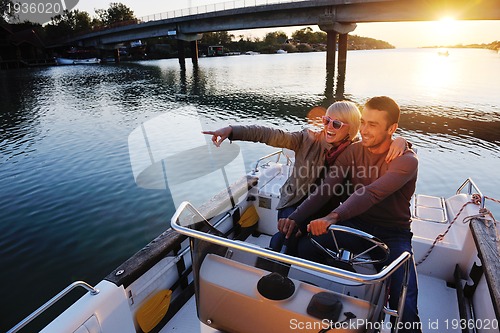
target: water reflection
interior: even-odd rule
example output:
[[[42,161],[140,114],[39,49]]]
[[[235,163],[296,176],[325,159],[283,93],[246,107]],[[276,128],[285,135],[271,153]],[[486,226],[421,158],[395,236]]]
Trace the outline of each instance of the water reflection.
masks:
[[[269,120],[276,125],[277,120],[286,117],[293,120],[296,125],[304,122],[309,111],[315,106],[319,105],[327,107],[336,100],[345,99],[350,99],[362,106],[365,100],[351,94],[338,95],[342,90],[335,83],[335,79],[332,73],[326,73],[324,96],[317,96],[313,103],[306,105],[296,100],[289,100],[278,98],[266,91],[245,91],[237,89],[221,92],[218,88],[218,82],[213,79],[214,74],[208,69],[198,66],[185,69],[173,68],[162,68],[160,72],[165,85],[171,86],[177,102],[196,103],[206,106],[216,108],[217,112],[226,112],[245,119]],[[402,112],[400,125],[402,129],[419,133],[433,135],[449,135],[467,138],[471,137],[493,143],[500,143],[500,113],[493,112],[487,113],[483,111],[464,107],[460,108],[453,106],[428,104],[424,103],[420,105],[401,104]],[[336,86],[339,90],[333,91]]]
[[[35,141],[38,136],[42,135],[40,127],[40,119],[44,112],[40,107],[38,103],[40,99],[44,99],[44,96],[32,95],[31,91],[41,84],[45,84],[43,77],[31,76],[29,72],[25,71],[16,71],[15,76],[10,76],[0,71],[0,83],[2,90],[0,97],[0,105],[2,105],[0,112],[0,162],[6,162],[19,155],[28,154],[35,149],[33,147]]]
[[[430,140],[436,135],[449,135],[468,139],[473,138],[478,140],[496,144],[500,144],[500,119],[494,119],[499,117],[488,117],[481,113],[475,114],[471,111],[467,112],[468,117],[455,117],[454,114],[464,114],[465,110],[452,107],[446,108],[441,112],[435,112],[441,106],[420,108],[420,106],[410,105],[403,106],[400,123],[400,127],[407,130],[411,130],[423,134],[427,134]]]
[[[420,59],[412,64],[417,68],[414,75],[414,84],[428,87],[428,91],[437,93],[442,89],[446,89],[454,84],[453,82],[460,79],[460,72],[456,71],[451,59],[443,56],[438,56],[429,53],[424,56],[419,58]]]

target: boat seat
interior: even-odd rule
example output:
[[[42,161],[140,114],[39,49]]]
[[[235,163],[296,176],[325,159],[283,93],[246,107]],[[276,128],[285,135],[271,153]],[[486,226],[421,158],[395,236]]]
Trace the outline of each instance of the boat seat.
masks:
[[[280,189],[289,177],[290,167],[286,165],[277,165],[271,164],[261,172],[267,176],[263,177],[259,177],[259,186],[257,194],[258,199],[257,206],[257,211],[260,218],[257,230],[263,234],[272,235],[277,232],[277,210],[276,208],[280,199]]]

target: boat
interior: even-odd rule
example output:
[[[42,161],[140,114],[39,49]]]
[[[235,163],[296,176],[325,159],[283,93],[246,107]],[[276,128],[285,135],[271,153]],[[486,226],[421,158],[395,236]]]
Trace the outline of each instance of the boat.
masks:
[[[341,248],[332,254],[337,260],[351,262],[353,271],[317,263],[267,249],[271,235],[275,233],[277,216],[276,205],[279,199],[279,189],[290,173],[294,156],[286,150],[278,150],[258,160],[250,172],[232,183],[221,187],[220,191],[200,205],[183,200],[171,218],[170,227],[94,286],[82,281],[74,282],[13,328],[7,333],[15,333],[75,288],[83,288],[88,291],[42,329],[42,333],[79,332],[125,333],[130,332],[329,332],[390,332],[392,316],[397,326],[404,300],[403,296],[397,309],[386,308],[387,284],[394,271],[400,267],[408,270],[410,254],[406,252],[380,271],[374,269],[369,256],[361,254],[354,255]],[[498,312],[500,304],[500,267],[498,230],[486,203],[490,198],[482,194],[472,179],[467,179],[446,197],[415,193],[411,201],[413,244],[419,282],[419,306],[423,332],[461,332],[466,329],[476,332],[498,332]],[[214,150],[213,145],[201,145],[153,162],[153,154],[141,156],[151,160],[141,165],[132,163],[136,184],[141,187],[163,189],[205,176],[217,170],[226,175],[226,166],[242,152],[234,141]],[[383,247],[371,236],[353,229],[331,226],[336,230],[349,233]],[[179,161],[193,164],[196,176],[187,174],[183,163],[176,169]],[[193,199],[204,194],[206,187],[190,193]],[[141,160],[140,154],[131,153],[131,160]],[[147,152],[152,146],[142,145]]]
[[[221,45],[216,45],[214,46],[208,46],[208,49],[207,54],[209,57],[216,56],[223,56],[225,52],[224,51],[224,47]]]
[[[275,52],[278,54],[287,54],[287,51],[282,49],[280,49]]]
[[[73,65],[74,63],[74,59],[66,58],[56,57],[55,60],[56,64],[59,65]]]
[[[446,49],[441,49],[438,51],[438,55],[441,56],[445,56],[445,57],[449,56],[449,51]]]
[[[101,60],[98,58],[94,58],[76,59],[68,58],[56,57],[55,60],[57,65],[69,65],[88,64],[99,64]]]
[[[262,53],[255,51],[248,51],[244,52],[244,55],[259,55]]]
[[[75,65],[82,64],[99,64],[101,60],[98,58],[89,58],[85,59],[75,59],[74,62]]]

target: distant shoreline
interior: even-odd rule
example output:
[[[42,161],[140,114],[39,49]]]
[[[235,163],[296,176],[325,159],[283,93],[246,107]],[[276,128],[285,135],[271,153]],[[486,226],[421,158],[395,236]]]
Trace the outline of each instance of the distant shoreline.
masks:
[[[442,46],[444,45],[436,46],[429,46],[419,47],[422,48],[449,48],[447,49],[456,48],[471,48],[488,49],[496,51],[500,51],[500,41],[496,41],[488,44],[472,44],[464,45],[460,44],[458,45],[454,45]]]

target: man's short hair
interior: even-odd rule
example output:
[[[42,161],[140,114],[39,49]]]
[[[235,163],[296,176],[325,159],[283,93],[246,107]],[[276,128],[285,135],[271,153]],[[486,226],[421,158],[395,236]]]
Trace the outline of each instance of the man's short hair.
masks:
[[[366,102],[365,105],[366,108],[373,109],[381,111],[386,111],[388,115],[388,124],[389,126],[395,123],[399,123],[400,113],[400,108],[398,104],[394,100],[389,97],[385,96],[376,96],[378,97],[373,97]]]

